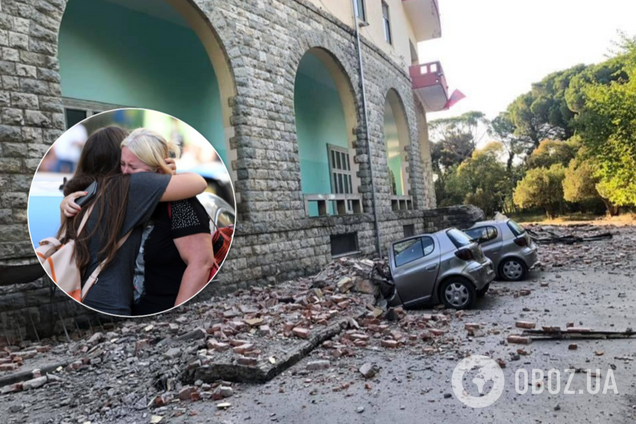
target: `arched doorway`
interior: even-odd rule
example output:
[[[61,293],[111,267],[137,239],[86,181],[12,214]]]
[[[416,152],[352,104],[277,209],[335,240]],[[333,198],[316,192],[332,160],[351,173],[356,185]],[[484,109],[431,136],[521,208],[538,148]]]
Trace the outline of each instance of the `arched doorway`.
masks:
[[[191,3],[184,0],[90,0],[69,0],[61,25],[59,39],[59,54],[62,94],[68,127],[92,114],[117,107],[138,107],[158,110],[184,120],[205,136],[214,146],[227,165],[233,158],[229,148],[229,139],[232,135],[228,98],[234,96],[234,86],[229,67],[213,30]]]
[[[312,48],[304,54],[297,71],[294,90],[294,101],[297,137],[300,162],[301,188],[304,197],[307,214],[311,216],[338,215],[362,212],[362,197],[358,192],[359,182],[357,165],[353,159],[355,152],[353,148],[354,131],[357,126],[357,114],[350,82],[335,58],[326,50],[319,48]]]
[[[397,92],[392,88],[387,94],[385,102],[384,119],[384,132],[391,196],[392,210],[413,209],[413,204],[412,197],[410,193],[410,185],[408,159],[409,159],[408,150],[410,144],[408,124],[406,118],[406,114],[401,100]]]

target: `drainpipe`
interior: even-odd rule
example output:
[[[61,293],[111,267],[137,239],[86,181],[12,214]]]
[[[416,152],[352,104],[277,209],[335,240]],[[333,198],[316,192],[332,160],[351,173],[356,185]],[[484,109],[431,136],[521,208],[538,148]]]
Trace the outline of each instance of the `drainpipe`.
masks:
[[[376,247],[379,258],[382,258],[382,252],[380,240],[380,229],[378,215],[378,209],[374,179],[370,139],[369,135],[368,120],[367,105],[364,72],[364,67],[362,53],[362,48],[359,27],[359,12],[357,9],[355,2],[357,0],[352,0],[352,4],[354,17],[354,24],[356,37],[358,56],[358,62],[360,71],[361,89],[363,112],[363,116],[369,162],[372,193],[372,200],[374,212],[374,220],[376,232]]]

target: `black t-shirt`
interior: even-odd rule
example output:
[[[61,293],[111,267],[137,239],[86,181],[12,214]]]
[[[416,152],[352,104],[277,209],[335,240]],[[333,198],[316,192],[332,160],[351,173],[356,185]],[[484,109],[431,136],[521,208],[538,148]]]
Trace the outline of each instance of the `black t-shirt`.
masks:
[[[130,185],[125,220],[120,232],[122,238],[129,230],[133,231],[127,240],[117,252],[113,260],[100,274],[97,281],[89,291],[83,303],[88,306],[103,312],[118,315],[130,316],[132,312],[131,308],[133,295],[133,276],[135,259],[141,243],[141,237],[143,229],[157,206],[170,180],[170,175],[149,173],[130,174]],[[103,248],[98,231],[95,236],[90,239],[89,246],[91,257],[88,267],[82,278],[82,286],[98,265],[98,252]],[[101,199],[98,199],[94,210],[89,218],[84,231],[92,232],[97,224],[99,207]],[[100,229],[106,228],[106,218],[109,208],[118,206],[106,204],[105,209],[105,214]]]
[[[164,311],[173,307],[180,288],[181,281],[187,265],[182,259],[173,239],[201,233],[210,234],[209,217],[204,207],[195,197],[185,200],[159,204],[152,215],[151,222],[154,226],[144,244],[143,251],[145,274],[143,285],[145,293],[143,293],[138,303],[133,305],[133,315],[144,315]]]

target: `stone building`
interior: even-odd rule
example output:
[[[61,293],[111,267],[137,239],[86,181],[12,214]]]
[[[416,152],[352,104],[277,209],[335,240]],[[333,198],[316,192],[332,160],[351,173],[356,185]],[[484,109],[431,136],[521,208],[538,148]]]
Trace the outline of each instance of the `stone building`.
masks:
[[[237,236],[218,282],[205,291],[228,290],[254,283],[275,282],[318,270],[335,256],[357,252],[370,255],[402,236],[424,231],[435,201],[425,113],[446,108],[450,101],[440,63],[419,65],[417,43],[441,36],[438,0],[0,0],[0,191],[0,285],[16,297],[14,308],[28,308],[29,302],[26,290],[7,288],[7,284],[27,283],[34,290],[44,291],[28,234],[26,208],[31,178],[48,147],[68,127],[89,115],[117,107],[141,107],[164,111],[191,124],[212,142],[231,171],[237,195]]]

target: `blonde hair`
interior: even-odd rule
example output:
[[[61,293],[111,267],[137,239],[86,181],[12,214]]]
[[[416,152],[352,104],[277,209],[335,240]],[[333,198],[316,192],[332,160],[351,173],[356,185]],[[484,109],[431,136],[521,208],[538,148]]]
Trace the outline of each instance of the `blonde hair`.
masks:
[[[127,147],[142,162],[151,168],[152,172],[156,172],[160,169],[167,174],[171,174],[170,168],[165,164],[164,159],[169,158],[172,151],[173,157],[178,158],[180,154],[180,149],[175,143],[167,141],[163,136],[156,132],[145,128],[138,128],[132,132],[121,143],[121,148]]]

